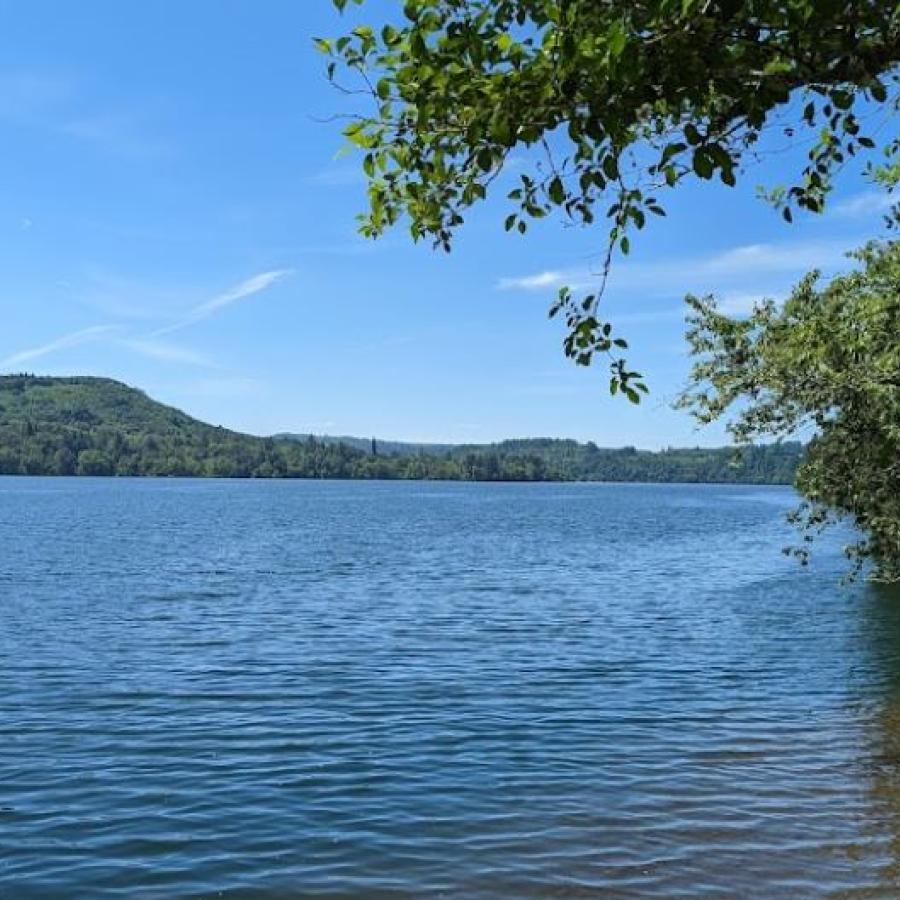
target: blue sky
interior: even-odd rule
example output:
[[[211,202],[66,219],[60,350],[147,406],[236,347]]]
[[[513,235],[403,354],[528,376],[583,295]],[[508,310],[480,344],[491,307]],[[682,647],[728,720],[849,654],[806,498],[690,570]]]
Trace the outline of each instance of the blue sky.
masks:
[[[503,205],[494,201],[471,216],[450,256],[408,243],[403,228],[374,244],[356,237],[354,216],[363,206],[363,187],[355,159],[335,158],[343,139],[328,117],[346,110],[344,99],[327,84],[311,37],[336,35],[346,26],[327,0],[193,0],[189,3],[94,1],[84,3],[0,0],[0,181],[0,261],[2,265],[0,370],[115,376],[206,421],[260,434],[289,430],[368,435],[422,441],[479,441],[518,436],[560,436],[650,447],[722,443],[721,429],[697,430],[689,418],[668,408],[689,370],[683,340],[683,294],[716,291],[735,312],[762,295],[781,296],[803,271],[815,265],[831,273],[844,265],[842,253],[879,231],[882,201],[856,172],[848,172],[828,214],[787,224],[753,197],[757,183],[778,183],[790,158],[777,154],[736,189],[697,185],[667,199],[669,215],[633,242],[632,256],[615,267],[606,309],[634,347],[629,359],[647,374],[653,393],[640,410],[607,397],[603,370],[578,370],[562,357],[560,328],[545,317],[558,284],[590,284],[603,243],[603,230],[578,230],[550,218],[522,239],[502,233]],[[374,20],[397,3],[370,0],[365,14]]]

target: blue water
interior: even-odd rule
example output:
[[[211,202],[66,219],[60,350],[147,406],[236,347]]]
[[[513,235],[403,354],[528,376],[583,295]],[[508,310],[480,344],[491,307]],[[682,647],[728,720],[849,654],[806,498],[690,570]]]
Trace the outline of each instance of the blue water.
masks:
[[[839,546],[828,542],[808,570],[778,552],[792,535],[782,518],[795,499],[787,489],[725,486],[511,485],[2,478],[0,499],[0,898],[585,897],[900,897],[900,595],[862,584],[842,588]]]

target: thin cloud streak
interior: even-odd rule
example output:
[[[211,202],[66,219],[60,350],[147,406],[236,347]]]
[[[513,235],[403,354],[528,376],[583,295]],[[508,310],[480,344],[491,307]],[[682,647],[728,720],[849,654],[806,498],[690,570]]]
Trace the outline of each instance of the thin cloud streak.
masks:
[[[73,86],[70,80],[51,74],[25,71],[0,71],[0,117],[27,123],[70,101],[74,95]]]
[[[762,276],[796,276],[811,268],[822,268],[832,271],[848,268],[846,252],[854,246],[853,240],[827,241],[786,244],[763,243],[739,246],[711,256],[691,259],[668,259],[647,263],[631,263],[620,261],[613,266],[609,286],[610,294],[640,291],[658,296],[690,290],[700,293],[710,289],[711,282],[719,287],[735,280],[758,279]],[[574,290],[595,288],[599,282],[599,273],[583,267],[569,270],[548,270],[517,277],[505,277],[498,280],[496,288],[507,291],[544,291],[567,285]]]
[[[225,292],[197,306],[180,320],[149,333],[148,338],[160,337],[183,329],[213,316],[223,309],[235,303],[266,290],[292,273],[289,268],[261,273],[246,280]]]
[[[22,71],[0,71],[0,119],[91,145],[107,153],[137,160],[155,160],[173,156],[175,147],[155,134],[145,116],[140,114],[132,102],[127,109],[106,109],[84,112],[85,106],[90,101],[83,88],[70,78],[49,73]]]
[[[151,359],[209,369],[222,369],[216,362],[190,349],[159,340],[159,338],[209,318],[235,303],[264,291],[290,274],[291,270],[284,269],[260,273],[197,306],[182,318],[149,334],[136,336],[122,325],[113,324],[92,326],[67,334],[41,345],[14,353],[0,361],[0,368],[9,370],[36,359],[89,342],[104,340],[108,344]]]
[[[836,204],[831,211],[833,215],[846,218],[853,218],[857,219],[887,213],[900,199],[897,195],[890,194],[885,191],[868,191],[850,197],[843,201]]]
[[[103,114],[70,119],[55,126],[55,130],[61,134],[96,146],[109,153],[136,160],[158,160],[173,156],[174,148],[166,140],[150,135],[131,116],[119,114]]]
[[[537,290],[552,287],[558,287],[565,283],[571,273],[559,270],[547,270],[532,275],[517,277],[504,277],[499,280],[497,285],[500,290],[512,290],[516,289],[529,290]]]
[[[202,368],[213,369],[220,368],[217,364],[208,358],[189,349],[156,340],[139,338],[135,339],[123,339],[116,342],[120,346],[145,357],[159,361],[179,363]]]
[[[256,398],[264,394],[267,388],[266,382],[258,378],[235,376],[225,376],[216,378],[204,378],[194,381],[180,384],[179,388],[182,393],[200,397],[215,398],[222,397],[230,399],[238,396],[243,397]]]
[[[0,369],[10,369],[30,361],[43,357],[61,350],[77,346],[100,338],[118,330],[118,326],[110,325],[104,325],[85,328],[60,337],[45,344],[15,353],[0,361]]]

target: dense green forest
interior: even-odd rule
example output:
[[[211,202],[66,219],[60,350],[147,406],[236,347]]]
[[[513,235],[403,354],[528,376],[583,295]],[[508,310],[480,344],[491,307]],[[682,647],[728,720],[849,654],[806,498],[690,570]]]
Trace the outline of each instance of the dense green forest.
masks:
[[[378,438],[376,442],[376,452],[385,455],[407,456],[426,455],[443,455],[456,449],[461,445],[445,443],[430,443],[397,441]],[[280,433],[272,436],[277,440],[283,439],[302,442],[311,439],[331,444],[342,443],[353,448],[371,452],[373,438],[344,435],[319,435],[308,433]]]
[[[736,458],[733,449],[671,449],[653,453],[632,448],[605,449],[571,440],[539,439],[512,440],[490,445],[441,445],[440,452],[410,451],[409,445],[328,439],[309,436],[261,438],[202,423],[177,410],[154,401],[140,391],[109,379],[85,377],[57,378],[17,375],[0,377],[0,474],[61,475],[118,475],[394,479],[439,479],[500,481],[583,480],[613,481],[791,483],[803,449],[796,443],[751,447]]]

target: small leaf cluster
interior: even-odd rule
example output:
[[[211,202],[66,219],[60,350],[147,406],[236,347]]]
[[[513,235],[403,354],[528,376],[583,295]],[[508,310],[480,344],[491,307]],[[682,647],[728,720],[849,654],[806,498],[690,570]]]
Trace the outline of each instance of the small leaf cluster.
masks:
[[[617,353],[629,348],[626,340],[613,334],[613,325],[609,322],[598,319],[595,313],[598,301],[597,295],[588,295],[582,298],[576,298],[568,287],[562,287],[549,312],[551,318],[563,313],[568,331],[563,343],[565,355],[581,366],[590,366],[596,354],[608,356],[610,369],[609,392],[614,396],[619,393],[635,404],[640,403],[642,393],[646,394],[648,389],[640,373],[628,369],[626,360]]]

